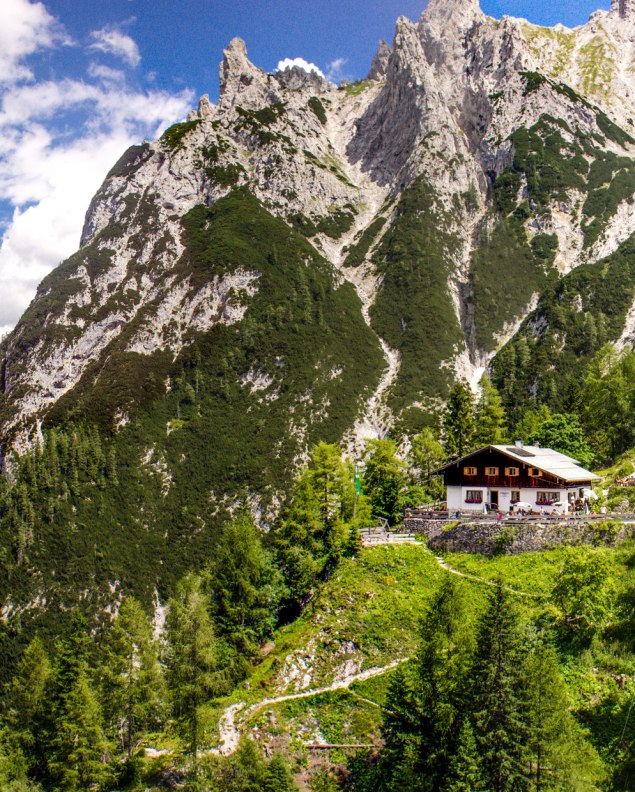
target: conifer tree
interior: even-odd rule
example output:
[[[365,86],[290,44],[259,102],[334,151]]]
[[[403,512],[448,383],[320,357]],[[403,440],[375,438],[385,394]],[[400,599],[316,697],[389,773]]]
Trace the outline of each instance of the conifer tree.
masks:
[[[562,788],[574,782],[578,785],[593,788],[602,778],[601,760],[569,710],[569,704],[555,651],[550,647],[539,642],[527,658],[524,668],[525,687],[528,699],[528,746],[531,756],[530,765],[533,787],[537,790],[554,788],[554,782],[562,784]]]
[[[416,790],[440,790],[447,773],[448,756],[452,755],[458,743],[463,704],[465,700],[466,679],[470,666],[474,642],[467,611],[467,604],[464,586],[449,575],[434,597],[422,621],[421,630],[421,644],[413,673],[404,672],[396,678],[389,695],[383,733],[386,746],[384,754],[385,765],[396,789],[405,788],[409,785]]]
[[[5,700],[8,710],[5,719],[13,741],[25,758],[30,772],[36,778],[42,778],[46,769],[46,736],[50,727],[49,692],[52,671],[48,655],[40,638],[36,637],[30,643],[19,662],[15,674],[5,690]]]
[[[504,407],[498,391],[487,375],[483,375],[480,381],[480,394],[475,411],[475,445],[480,446],[505,443],[506,431],[506,416]]]
[[[397,456],[397,445],[391,440],[385,439],[369,440],[366,445],[366,463],[364,475],[364,488],[370,498],[372,513],[375,518],[386,519],[391,525],[397,520],[402,510],[404,498],[408,483],[405,465]]]
[[[102,687],[106,704],[105,709],[110,723],[116,725],[120,731],[122,744],[131,758],[135,736],[138,731],[150,728],[159,722],[165,704],[166,692],[159,662],[159,647],[153,636],[152,626],[140,603],[132,597],[128,597],[123,602],[107,638],[101,667]]]
[[[110,775],[108,764],[110,756],[110,747],[104,734],[102,713],[98,701],[89,684],[85,670],[80,669],[72,688],[66,697],[64,711],[55,724],[55,734],[52,742],[50,767],[52,776],[56,783],[56,789],[67,790],[87,790],[102,787]]]
[[[63,716],[67,697],[74,688],[80,673],[84,671],[87,665],[89,640],[88,623],[84,615],[79,611],[74,612],[69,631],[57,642],[53,670],[52,693],[52,711],[56,719]]]
[[[275,537],[275,542],[278,564],[283,574],[288,593],[286,605],[296,609],[308,598],[317,578],[350,547],[351,527],[360,524],[368,517],[367,501],[363,495],[357,498],[357,514],[354,520],[355,488],[353,468],[343,460],[340,446],[321,443],[311,449],[309,462],[296,479],[290,501],[284,510]]]
[[[225,526],[212,563],[207,567],[207,582],[211,589],[213,610],[219,633],[227,637],[243,654],[254,654],[262,640],[271,633],[275,625],[277,609],[281,594],[281,580],[272,558],[263,546],[260,534],[251,516],[244,512]]]
[[[174,710],[180,728],[188,743],[188,748],[193,760],[195,776],[197,771],[198,753],[202,732],[200,709],[203,704],[223,691],[223,678],[219,666],[217,643],[208,609],[208,601],[203,591],[200,578],[192,573],[188,573],[179,584],[174,597],[170,600],[166,624],[168,645],[166,660],[169,687],[173,698]]]
[[[286,763],[280,755],[276,754],[270,761],[264,773],[263,786],[263,792],[295,792],[299,789]]]
[[[475,423],[474,418],[474,398],[468,383],[460,379],[451,389],[445,411],[442,417],[442,433],[446,457],[451,460],[459,458],[469,452],[474,446]]]
[[[468,615],[465,587],[452,576],[448,576],[433,599],[421,626],[421,646],[418,659],[418,673],[421,692],[421,707],[420,726],[422,733],[422,750],[425,756],[426,771],[438,788],[447,770],[447,756],[451,754],[457,744],[462,713],[460,701],[464,698],[467,675],[471,664],[474,639]]]
[[[411,444],[411,459],[413,464],[419,472],[419,481],[426,486],[430,486],[430,480],[432,471],[441,465],[443,460],[443,447],[439,441],[435,432],[430,427],[425,427],[422,431],[413,438]]]
[[[443,787],[444,792],[479,792],[484,789],[480,762],[480,758],[476,741],[470,722],[466,719],[462,725],[457,748],[449,763],[446,782]]]
[[[523,663],[526,655],[516,607],[509,593],[499,583],[489,598],[488,606],[480,622],[472,676],[473,692],[473,714],[475,731],[487,788],[497,792],[528,789],[528,755],[527,696],[522,675]]]
[[[10,728],[0,728],[0,789],[4,792],[42,792],[42,787],[30,780],[28,776],[29,762],[21,750],[17,745]]]

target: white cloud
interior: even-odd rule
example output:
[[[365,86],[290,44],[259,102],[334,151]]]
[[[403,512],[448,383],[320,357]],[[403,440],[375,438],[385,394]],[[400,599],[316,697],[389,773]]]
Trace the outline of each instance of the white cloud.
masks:
[[[68,77],[57,80],[36,81],[34,75],[22,64],[21,59],[65,41],[55,33],[60,27],[39,3],[29,3],[24,0],[0,0],[0,21],[4,14],[5,4],[15,4],[15,8],[31,7],[31,15],[23,14],[24,27],[11,59],[5,58],[0,46],[0,201],[12,208],[13,214],[6,226],[0,228],[0,333],[13,325],[31,300],[38,284],[51,269],[77,249],[87,207],[106,174],[128,146],[145,138],[155,138],[166,126],[184,117],[195,99],[189,89],[175,95],[158,90],[142,91],[130,86],[127,73],[90,61],[81,79]],[[134,55],[123,55],[125,63],[133,64]],[[0,24],[0,42],[5,32]]]
[[[61,26],[49,13],[42,3],[25,0],[0,0],[0,83],[10,83],[33,78],[32,71],[22,63],[26,57],[41,49],[54,47],[57,43],[70,43]]]
[[[305,59],[299,57],[297,58],[286,58],[278,62],[276,69],[276,71],[280,71],[297,66],[307,72],[313,71],[323,78],[325,75],[315,64],[307,62]]]
[[[97,51],[113,55],[120,58],[135,68],[141,61],[139,49],[135,41],[129,36],[114,28],[103,28],[91,33],[92,42],[89,47],[90,50]]]
[[[349,79],[349,76],[344,72],[343,68],[348,61],[348,59],[342,58],[335,59],[327,66],[326,79],[332,82],[338,83],[345,79]]]
[[[125,74],[122,70],[114,69],[102,64],[94,62],[90,62],[88,69],[89,76],[97,80],[120,82],[125,81]]]

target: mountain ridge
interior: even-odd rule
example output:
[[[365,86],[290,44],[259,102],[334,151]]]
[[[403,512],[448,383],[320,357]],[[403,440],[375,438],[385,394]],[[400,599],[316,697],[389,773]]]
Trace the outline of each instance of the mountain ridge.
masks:
[[[195,167],[202,161],[177,142],[172,151],[160,142],[133,149],[119,164],[125,176],[114,170],[91,204],[82,236],[82,250],[112,223],[127,222],[130,211],[121,199],[123,180],[129,206],[135,194],[143,196],[144,207],[135,212],[144,221],[154,212],[156,224],[166,230],[163,242],[173,260],[182,255],[176,218],[192,208],[197,201],[212,202],[234,184],[250,181],[258,196],[271,204],[274,212],[292,214],[347,212],[346,205],[364,204],[369,190],[375,205],[396,194],[425,170],[448,209],[454,196],[476,190],[481,208],[487,204],[491,180],[512,163],[510,144],[492,145],[493,139],[505,141],[521,121],[529,125],[550,108],[568,122],[583,123],[587,132],[597,133],[590,108],[563,107],[563,96],[546,83],[530,94],[524,90],[522,72],[536,66],[534,54],[526,46],[526,24],[506,16],[500,23],[483,15],[477,1],[466,4],[430,3],[417,24],[403,18],[398,19],[393,47],[379,46],[376,77],[355,96],[337,89],[316,74],[294,69],[269,76],[249,62],[244,42],[234,39],[225,51],[220,70],[221,94],[217,106],[204,96],[187,121],[190,150],[207,140],[201,126],[216,126],[233,113],[242,112],[237,137],[230,145],[222,134],[224,151],[217,151],[218,142],[212,141],[214,164],[206,170]],[[439,360],[439,364],[454,366],[458,374],[474,375],[490,357],[489,351],[478,348],[464,294],[469,288],[470,257],[481,220],[464,214],[457,226],[470,226],[450,289],[457,316],[467,338],[451,361]],[[556,230],[562,250],[557,266],[563,273],[573,266],[571,259],[581,253],[580,233],[569,227],[566,215]],[[234,145],[244,146],[250,154],[261,141],[279,150],[268,158],[293,158],[294,168],[284,168],[284,179],[276,180],[275,168],[253,155],[247,165]],[[631,229],[629,212],[619,209],[614,229],[607,230],[598,258],[612,250]],[[289,111],[267,121],[292,133],[271,130],[250,114],[286,103],[291,104],[294,129],[283,123]],[[611,12],[597,12],[581,30],[609,22],[616,31],[615,20],[632,21],[632,8],[615,3]],[[330,102],[326,126],[305,104],[307,92],[318,101]],[[102,344],[127,318],[113,315],[96,330]],[[75,385],[84,368],[65,359],[64,392]],[[54,390],[49,397],[23,402],[23,419],[56,400]],[[508,317],[499,331],[499,346],[517,327],[522,317]],[[507,92],[504,112],[498,111],[493,100],[502,83]],[[312,147],[299,149],[297,135],[314,138]],[[147,240],[139,255],[142,266],[149,256]],[[316,244],[331,245],[329,236],[323,234]],[[113,278],[123,278],[121,265],[112,271]],[[536,297],[529,295],[524,312],[534,305]],[[152,168],[158,172],[150,179],[142,175]],[[48,359],[40,367],[58,370]],[[162,200],[147,199],[149,188]],[[7,394],[11,392],[11,378],[5,378]],[[361,188],[355,183],[366,175],[366,184]],[[213,185],[210,172],[223,183]],[[71,356],[76,360],[86,354],[83,350]],[[85,342],[90,357],[92,339]],[[536,35],[543,29],[530,26]],[[448,110],[453,123],[446,123]],[[453,172],[445,166],[452,161]]]

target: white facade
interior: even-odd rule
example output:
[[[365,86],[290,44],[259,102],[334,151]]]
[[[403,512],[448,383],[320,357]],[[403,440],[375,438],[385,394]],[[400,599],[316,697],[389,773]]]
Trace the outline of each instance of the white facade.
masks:
[[[518,488],[466,486],[447,486],[447,507],[449,512],[462,511],[472,511],[482,513],[485,509],[485,505],[498,501],[497,508],[499,512],[510,512],[514,501],[531,504],[532,511],[547,513],[561,513],[567,511],[570,494],[574,499],[581,496],[580,488],[551,488],[547,489],[523,488]],[[552,503],[548,504],[544,503],[545,493]]]

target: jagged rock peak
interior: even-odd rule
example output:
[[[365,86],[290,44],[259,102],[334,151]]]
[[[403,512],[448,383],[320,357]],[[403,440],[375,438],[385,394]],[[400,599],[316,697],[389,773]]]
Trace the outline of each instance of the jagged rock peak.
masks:
[[[612,0],[611,11],[618,14],[622,18],[627,19],[625,18],[635,19],[635,0]]]
[[[208,94],[204,94],[200,99],[198,105],[197,113],[197,117],[202,119],[205,118],[211,118],[214,114],[214,110]]]
[[[484,16],[480,6],[479,0],[430,0],[421,17],[421,22],[434,27],[444,26],[448,28],[469,28],[475,20]],[[627,0],[631,3],[635,0]]]
[[[254,82],[261,83],[266,81],[266,74],[248,60],[245,42],[239,38],[234,38],[223,52],[223,60],[220,67],[220,100],[235,96],[251,86]]]
[[[328,91],[331,86],[323,77],[313,70],[308,71],[296,65],[292,67],[287,66],[284,70],[276,71],[273,76],[280,84],[289,90],[296,91],[309,88],[314,91],[322,93]]]
[[[388,64],[392,51],[390,46],[383,40],[381,40],[377,51],[373,59],[367,79],[372,80],[380,80],[385,78],[387,71]]]

